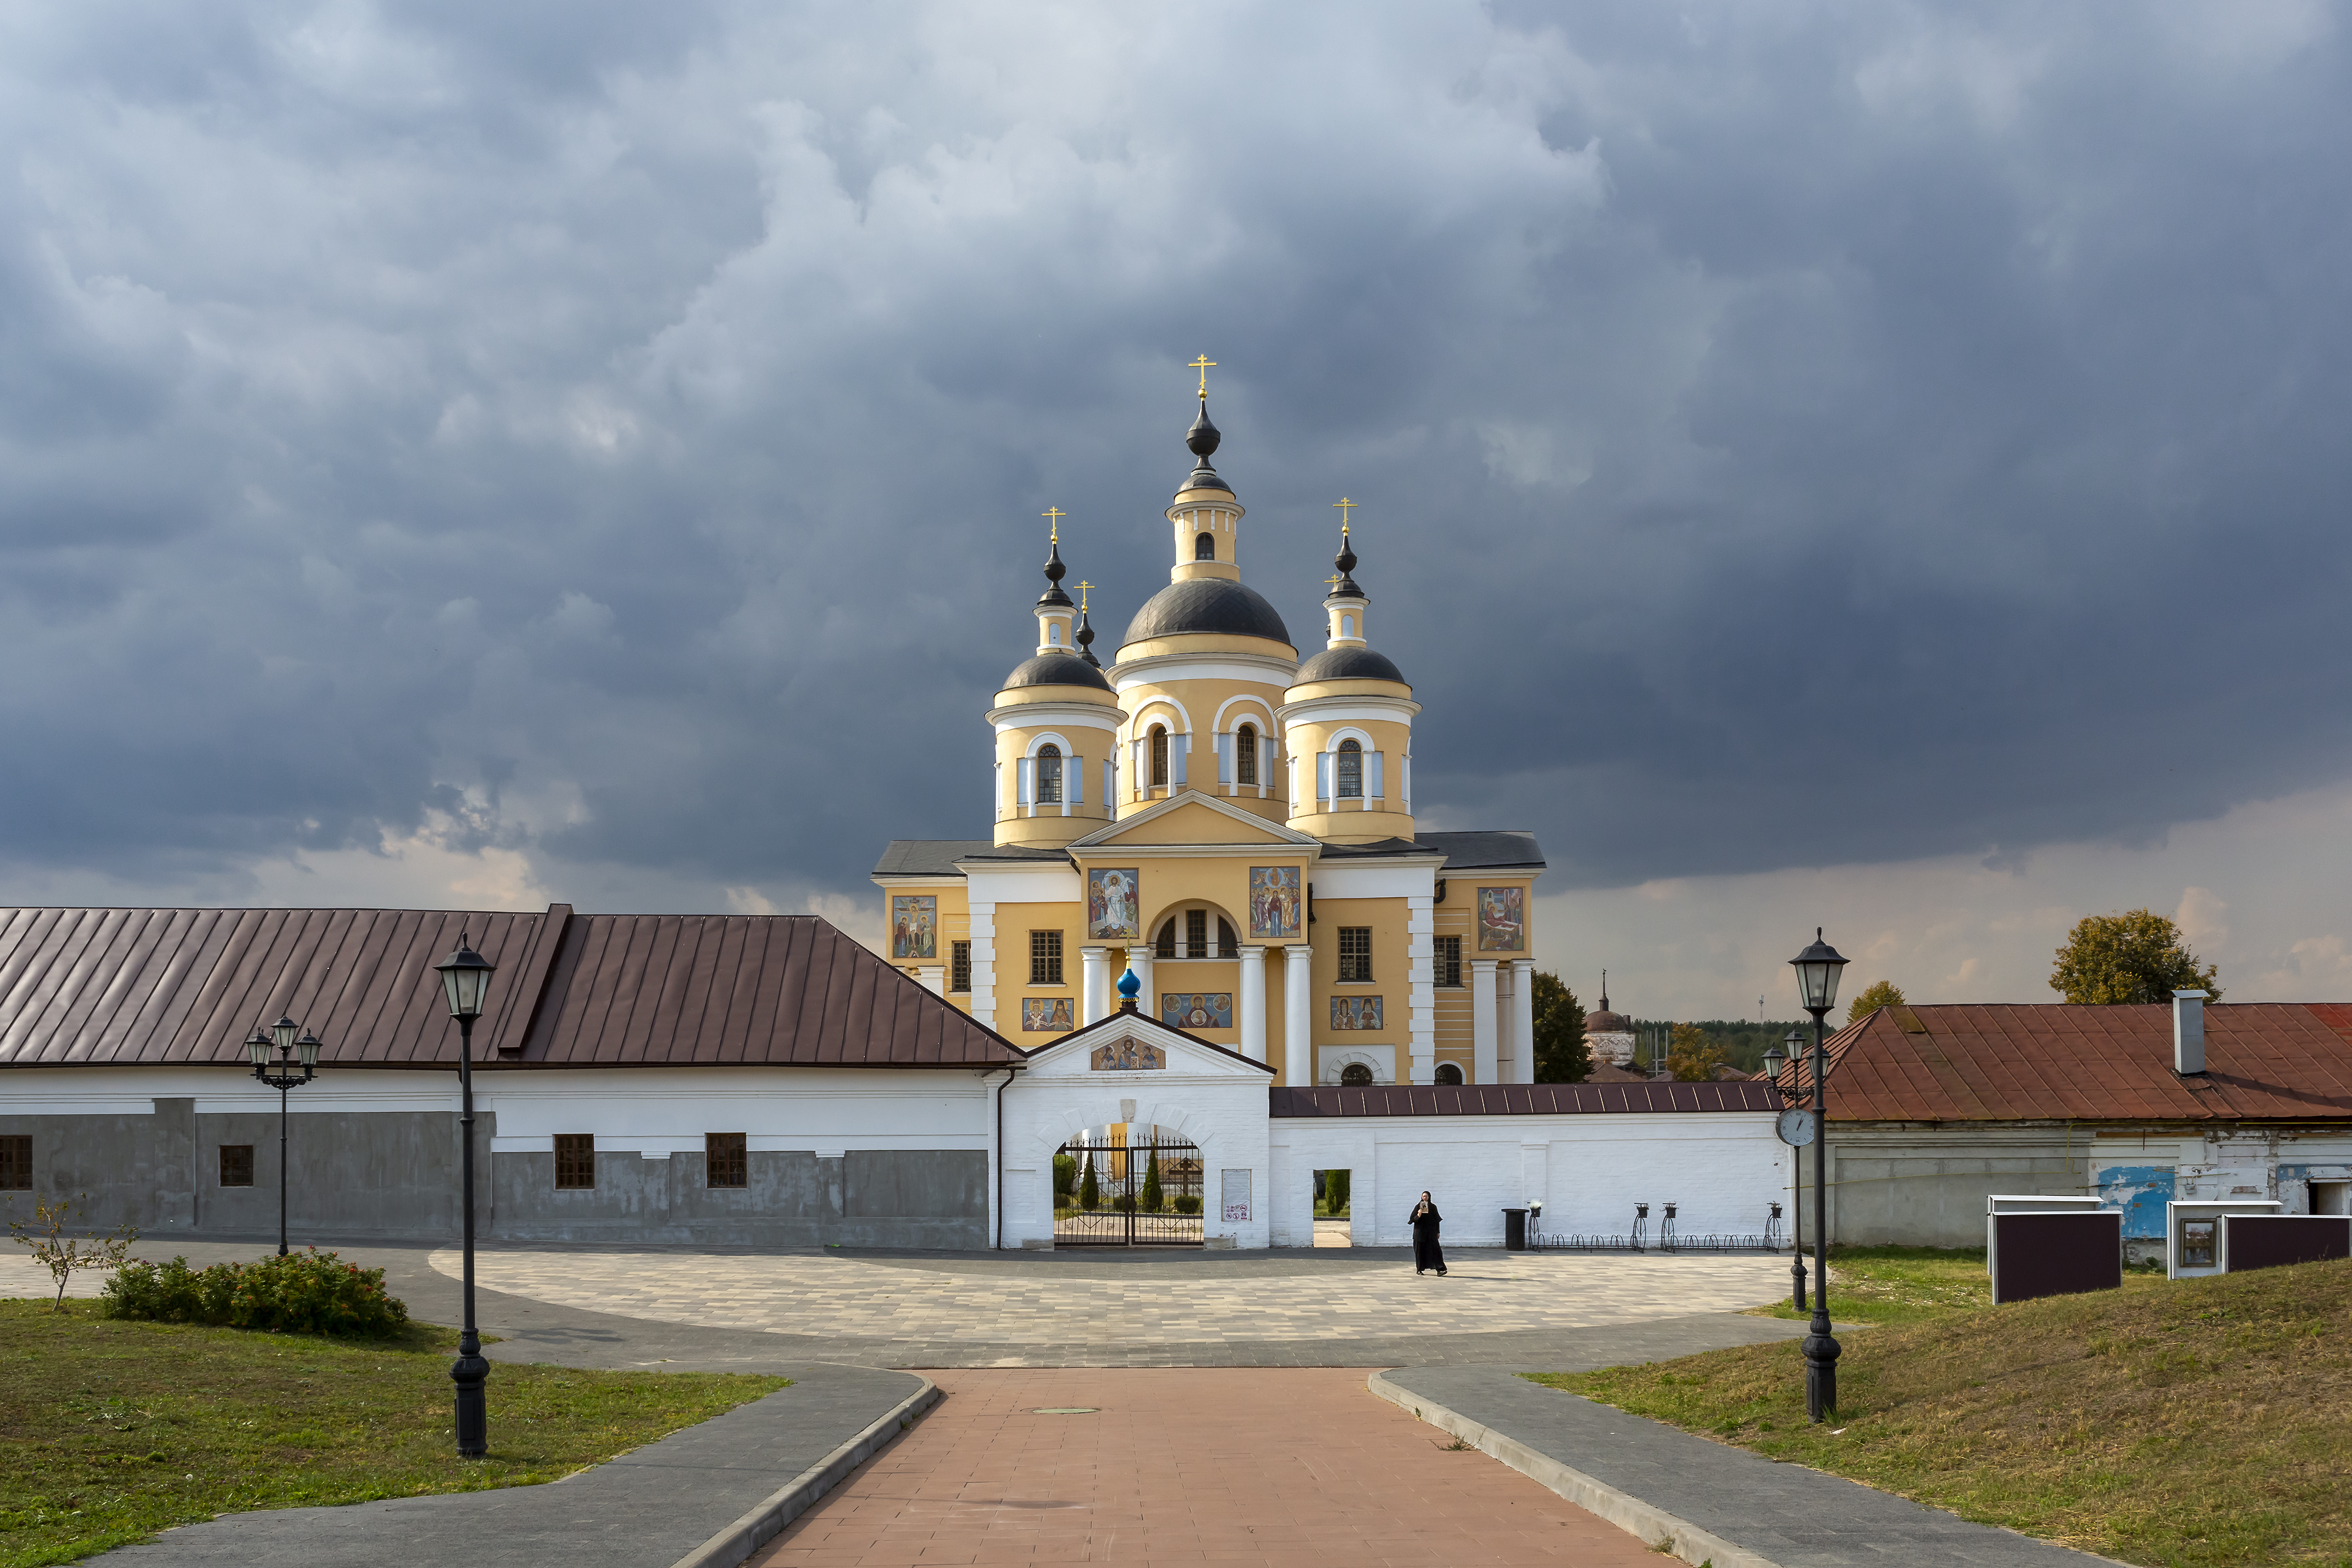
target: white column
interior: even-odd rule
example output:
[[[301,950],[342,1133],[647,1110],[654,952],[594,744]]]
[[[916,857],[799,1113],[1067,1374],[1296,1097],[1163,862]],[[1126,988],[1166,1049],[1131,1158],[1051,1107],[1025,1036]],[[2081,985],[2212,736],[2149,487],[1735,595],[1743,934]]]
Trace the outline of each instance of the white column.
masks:
[[[971,1005],[972,1016],[983,1024],[995,1029],[995,954],[993,939],[993,903],[972,904],[970,914],[971,982]]]
[[[1509,1082],[1527,1083],[1534,1082],[1533,1001],[1533,963],[1531,959],[1520,959],[1511,963],[1513,985],[1513,1021],[1512,1033],[1514,1054]]]
[[[921,966],[917,970],[919,984],[935,995],[945,996],[945,966]]]
[[[1472,984],[1474,1049],[1473,1082],[1483,1084],[1497,1082],[1498,1064],[1496,960],[1474,958]]]
[[[1243,1054],[1261,1062],[1267,1061],[1265,948],[1263,945],[1245,945],[1239,946],[1238,1006],[1239,1049]]]
[[[1111,978],[1108,969],[1109,947],[1103,946],[1081,946],[1082,985],[1080,1027],[1098,1021],[1111,1011]]]
[[[1285,946],[1285,1083],[1297,1087],[1312,1086],[1316,1082],[1312,1037],[1311,946],[1304,941]]]
[[[1127,948],[1127,968],[1135,974],[1141,987],[1136,997],[1138,1010],[1155,1019],[1159,1018],[1159,998],[1153,988],[1151,948],[1147,944],[1139,942]]]
[[[1433,885],[1431,893],[1408,896],[1409,1009],[1408,1013],[1410,1058],[1406,1079],[1414,1084],[1427,1084],[1434,1082]]]

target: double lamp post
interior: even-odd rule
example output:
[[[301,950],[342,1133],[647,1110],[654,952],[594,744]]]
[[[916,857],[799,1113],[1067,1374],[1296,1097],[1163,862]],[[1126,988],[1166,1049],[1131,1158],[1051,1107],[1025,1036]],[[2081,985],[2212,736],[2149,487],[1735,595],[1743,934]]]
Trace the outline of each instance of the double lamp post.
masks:
[[[1809,1144],[1814,1150],[1814,1276],[1809,1331],[1801,1344],[1806,1362],[1808,1418],[1817,1424],[1836,1408],[1836,1363],[1842,1349],[1833,1336],[1827,1303],[1826,1224],[1826,1081],[1823,1018],[1833,1008],[1841,972],[1847,961],[1824,941],[1818,927],[1815,941],[1789,962],[1797,971],[1801,1004],[1812,1019],[1813,1032],[1810,1082],[1798,1082],[1803,1041],[1792,1030],[1786,1054],[1777,1045],[1766,1051],[1765,1067],[1790,1106],[1781,1117],[1781,1138],[1794,1149],[1799,1184],[1792,1275],[1792,1302],[1799,1312],[1807,1308],[1806,1285],[1802,1257],[1802,1149]],[[1782,1063],[1790,1063],[1788,1084],[1780,1085]]]

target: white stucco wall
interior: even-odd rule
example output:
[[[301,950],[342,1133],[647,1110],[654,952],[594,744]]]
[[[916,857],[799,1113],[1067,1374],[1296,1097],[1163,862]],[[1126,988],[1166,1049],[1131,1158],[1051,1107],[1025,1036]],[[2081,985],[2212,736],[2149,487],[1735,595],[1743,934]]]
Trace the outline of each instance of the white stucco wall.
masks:
[[[1622,1234],[1631,1229],[1634,1203],[1649,1202],[1654,1237],[1667,1202],[1676,1203],[1678,1234],[1762,1234],[1774,1201],[1787,1205],[1788,1166],[1769,1113],[1738,1113],[1272,1119],[1270,1142],[1278,1200],[1273,1218],[1274,1246],[1312,1245],[1313,1172],[1343,1168],[1351,1171],[1351,1240],[1360,1246],[1410,1244],[1409,1213],[1423,1190],[1429,1190],[1444,1217],[1445,1239],[1463,1245],[1500,1245],[1504,1210],[1540,1197],[1546,1232]]]

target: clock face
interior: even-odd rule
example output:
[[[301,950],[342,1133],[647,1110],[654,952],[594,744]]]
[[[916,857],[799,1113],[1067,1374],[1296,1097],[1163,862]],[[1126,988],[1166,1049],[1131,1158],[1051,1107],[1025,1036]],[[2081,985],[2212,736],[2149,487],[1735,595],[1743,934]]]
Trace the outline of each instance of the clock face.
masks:
[[[1777,1122],[1776,1131],[1781,1142],[1793,1147],[1803,1147],[1812,1144],[1815,1134],[1814,1114],[1809,1110],[1791,1107],[1780,1113]]]

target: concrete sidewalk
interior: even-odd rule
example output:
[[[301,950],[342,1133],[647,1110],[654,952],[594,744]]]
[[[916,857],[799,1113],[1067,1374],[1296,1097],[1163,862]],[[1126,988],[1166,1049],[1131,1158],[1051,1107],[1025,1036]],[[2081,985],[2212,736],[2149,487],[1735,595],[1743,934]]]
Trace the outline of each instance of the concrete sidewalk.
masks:
[[[551,1484],[324,1507],[244,1512],[167,1531],[152,1543],[119,1549],[92,1561],[134,1568],[538,1568],[558,1563],[600,1568],[672,1568],[925,1388],[928,1381],[912,1374],[861,1367],[813,1365],[779,1368],[794,1385],[610,1462]],[[743,1560],[756,1542],[746,1538],[739,1553],[721,1552],[708,1560],[713,1568]]]
[[[1665,1528],[1633,1508],[1619,1521],[1654,1542],[1677,1520],[1737,1548],[1737,1555],[1716,1551],[1716,1568],[2084,1568],[2112,1561],[1986,1526],[1799,1465],[1785,1464],[1535,1384],[1508,1368],[1490,1365],[1405,1368],[1384,1374],[1385,1382],[1420,1404],[1423,1418],[1470,1437],[1464,1422],[1511,1441],[1665,1517]],[[1587,1505],[1612,1516],[1609,1500],[1601,1497]]]

